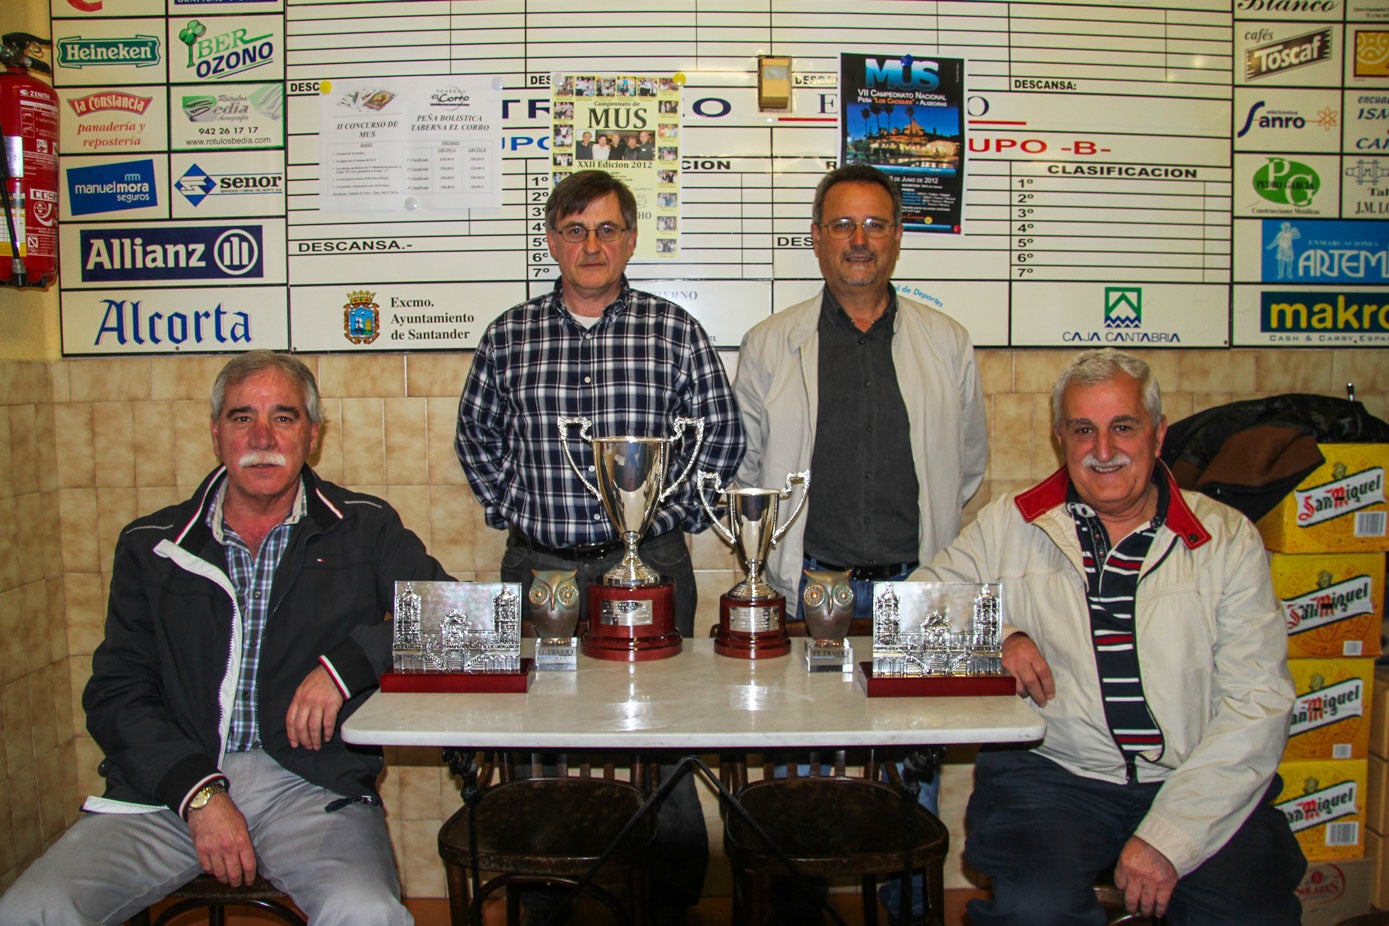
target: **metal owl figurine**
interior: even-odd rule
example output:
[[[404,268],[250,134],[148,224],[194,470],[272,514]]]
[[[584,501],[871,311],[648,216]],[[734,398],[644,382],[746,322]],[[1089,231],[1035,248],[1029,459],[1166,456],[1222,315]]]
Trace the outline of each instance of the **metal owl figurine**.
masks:
[[[831,641],[842,640],[847,634],[853,614],[854,598],[848,571],[838,572],[814,570],[804,570],[806,583],[802,596],[803,609],[807,630],[811,639],[819,641]]]
[[[537,635],[544,639],[567,639],[573,636],[579,615],[580,590],[574,570],[533,570],[533,581],[528,594],[530,613]]]

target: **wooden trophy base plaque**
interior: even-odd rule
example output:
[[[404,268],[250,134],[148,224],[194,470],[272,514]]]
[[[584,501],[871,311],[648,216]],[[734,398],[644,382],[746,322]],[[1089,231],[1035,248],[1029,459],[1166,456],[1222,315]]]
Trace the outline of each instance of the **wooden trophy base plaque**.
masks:
[[[681,636],[674,626],[674,582],[664,579],[658,585],[629,588],[594,583],[587,589],[588,627],[580,642],[580,650],[584,655],[599,659],[630,662],[656,660],[675,656],[682,650]]]
[[[785,615],[785,596],[778,596],[752,599],[726,594],[720,597],[720,622],[714,637],[714,647],[717,654],[734,658],[753,659],[782,657],[790,652],[791,644],[786,628]]]
[[[953,696],[1002,696],[1015,694],[1015,682],[1011,675],[970,676],[922,676],[914,677],[874,676],[872,660],[858,663],[858,670],[855,674],[859,685],[868,697],[930,697]]]

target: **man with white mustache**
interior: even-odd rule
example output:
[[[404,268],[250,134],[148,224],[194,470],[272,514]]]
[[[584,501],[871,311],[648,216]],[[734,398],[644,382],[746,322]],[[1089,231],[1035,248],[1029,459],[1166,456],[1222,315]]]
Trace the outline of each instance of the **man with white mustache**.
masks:
[[[264,877],[289,894],[314,924],[408,924],[375,779],[383,766],[380,751],[346,746],[336,732],[390,667],[394,582],[450,578],[385,501],[322,481],[308,464],[323,426],[314,374],[296,357],[254,350],[226,363],[211,392],[211,436],[219,465],[190,499],[133,522],[120,534],[115,555],[104,640],[96,650],[83,700],[88,728],[104,755],[105,796],[88,798],[83,817],[0,898],[0,923],[119,924],[203,871],[234,887]]]
[[[1259,535],[1244,515],[1202,494],[1182,491],[1158,457],[1166,428],[1159,387],[1146,363],[1108,348],[1081,354],[1065,369],[1053,388],[1053,429],[1066,463],[1034,488],[996,499],[913,579],[1003,583],[1003,665],[1048,724],[1043,741],[1029,749],[985,749],[978,758],[968,813],[965,860],[992,879],[993,897],[968,904],[973,926],[1104,923],[1092,884],[1110,869],[1130,912],[1166,917],[1172,925],[1297,926],[1301,911],[1295,891],[1306,865],[1302,853],[1274,800],[1282,788],[1275,770],[1284,748],[1294,692],[1287,666],[1286,632]]]

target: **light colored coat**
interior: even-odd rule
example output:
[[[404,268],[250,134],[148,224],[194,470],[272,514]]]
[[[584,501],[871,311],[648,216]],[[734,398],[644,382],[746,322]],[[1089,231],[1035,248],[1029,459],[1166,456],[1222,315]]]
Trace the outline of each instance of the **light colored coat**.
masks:
[[[1165,741],[1160,755],[1137,759],[1138,780],[1165,782],[1135,834],[1160,851],[1183,876],[1215,853],[1249,816],[1269,784],[1284,749],[1294,690],[1287,666],[1287,643],[1283,614],[1272,588],[1267,557],[1255,528],[1242,514],[1201,494],[1181,492],[1172,481],[1170,511],[1143,562],[1136,594],[1136,645],[1146,699]],[[1064,502],[1068,479],[1064,468],[1035,488],[990,502],[956,540],[911,579],[1002,583],[1006,635],[1018,629],[1030,635],[1051,668],[1057,696],[1039,710],[1048,727],[1035,751],[1081,777],[1124,783],[1126,766],[1106,724],[1092,645],[1080,544]]]
[[[962,508],[980,486],[987,461],[987,435],[982,388],[969,335],[961,325],[938,311],[899,295],[892,344],[893,363],[909,420],[910,442],[919,488],[919,561],[924,562],[959,532]],[[823,294],[778,312],[749,331],[742,342],[734,388],[748,445],[736,480],[742,486],[780,488],[789,474],[807,470],[811,465],[818,411],[818,324]],[[769,580],[794,603],[802,569],[806,512],[802,512],[768,557]]]

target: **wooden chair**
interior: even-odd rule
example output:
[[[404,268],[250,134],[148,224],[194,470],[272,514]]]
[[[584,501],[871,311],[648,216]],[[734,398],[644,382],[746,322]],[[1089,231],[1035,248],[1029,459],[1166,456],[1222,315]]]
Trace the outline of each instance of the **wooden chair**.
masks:
[[[643,815],[618,843],[619,837],[642,808],[654,784],[654,766],[633,757],[624,766],[628,780],[619,779],[614,756],[604,755],[594,762],[586,754],[483,754],[477,792],[441,827],[437,845],[445,866],[451,918],[455,926],[480,923],[484,900],[505,889],[508,924],[519,924],[524,887],[579,888],[579,896],[594,900],[619,923],[644,922],[647,900],[646,863],[655,830],[655,812]],[[581,883],[602,856],[608,853],[594,881]],[[472,882],[475,874],[479,883],[475,893]],[[626,906],[617,893],[626,894]]]
[[[877,879],[902,873],[908,861],[913,873],[923,875],[927,922],[939,926],[944,922],[944,862],[950,836],[941,822],[917,803],[914,794],[902,786],[894,758],[870,751],[852,756],[838,750],[810,755],[809,774],[802,774],[805,755],[768,753],[762,756],[763,780],[748,781],[746,757],[734,755],[721,759],[721,777],[744,811],[769,836],[772,847],[734,810],[725,809],[725,848],[734,876],[734,923],[761,924],[770,915],[769,899],[774,881],[791,876],[776,850],[780,850],[801,877],[825,879],[851,874],[860,878],[864,924],[874,926],[878,921]],[[772,777],[784,768],[785,777]]]
[[[202,874],[171,893],[169,897],[179,899],[153,920],[152,926],[167,926],[184,914],[197,909],[206,909],[208,926],[226,926],[226,906],[254,907],[267,912],[280,921],[291,926],[305,926],[305,920],[293,909],[286,904],[288,898],[271,883],[259,877],[250,884],[237,887],[226,885],[209,875]],[[151,910],[147,908],[129,919],[126,926],[151,926]]]

